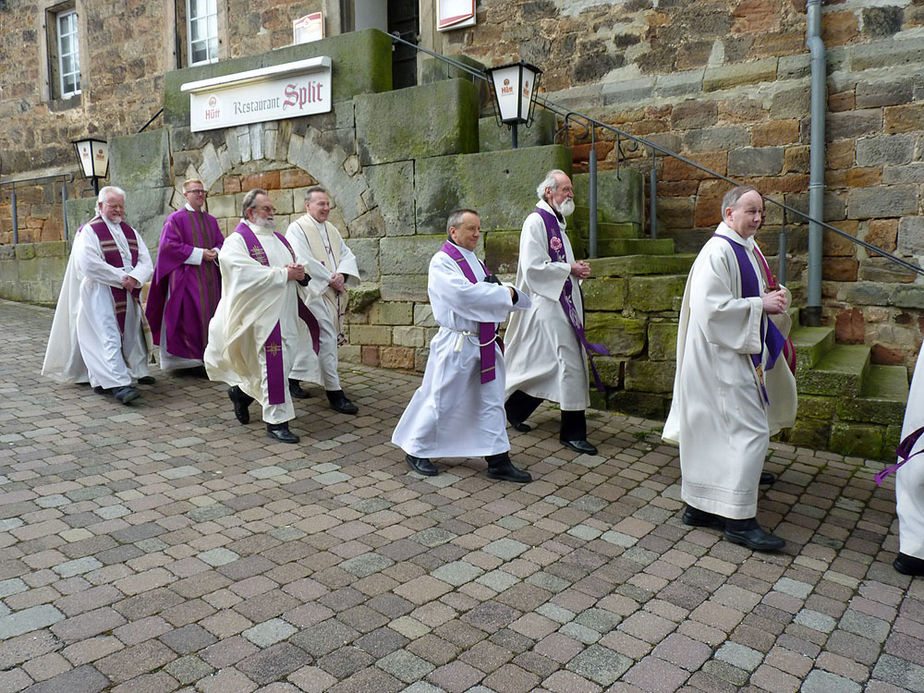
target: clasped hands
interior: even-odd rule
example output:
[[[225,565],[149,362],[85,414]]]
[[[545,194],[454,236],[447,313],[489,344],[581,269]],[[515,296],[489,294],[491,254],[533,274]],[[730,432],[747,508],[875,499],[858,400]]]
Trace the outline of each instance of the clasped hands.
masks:
[[[301,282],[305,279],[306,274],[303,265],[295,263],[290,263],[285,266],[287,270],[287,280]]]
[[[764,312],[771,314],[780,314],[786,311],[787,304],[786,289],[778,289],[766,292],[761,298]]]
[[[570,273],[579,279],[586,279],[590,276],[591,270],[590,264],[585,261],[578,261],[580,262],[571,263],[571,268]]]

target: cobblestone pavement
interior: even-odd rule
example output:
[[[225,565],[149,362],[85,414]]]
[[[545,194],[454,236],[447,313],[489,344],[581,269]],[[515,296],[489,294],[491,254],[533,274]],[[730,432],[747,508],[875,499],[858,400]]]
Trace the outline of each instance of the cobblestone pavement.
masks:
[[[557,444],[557,412],[543,409],[534,432],[512,435],[513,457],[538,479],[525,486],[488,481],[482,460],[441,461],[442,475],[427,479],[411,474],[388,439],[419,377],[368,368],[344,369],[346,390],[362,409],[358,418],[337,415],[317,395],[297,403],[299,446],[271,443],[259,423],[238,426],[222,386],[191,378],[161,377],[130,407],[79,386],[59,386],[38,376],[52,313],[46,309],[0,301],[4,353],[0,366],[0,691],[273,691],[455,692],[584,691],[924,691],[924,580],[912,581],[891,569],[897,543],[892,486],[876,489],[871,476],[882,465],[776,444],[768,467],[782,477],[760,500],[760,520],[790,542],[781,555],[757,554],[680,523],[677,449],[659,444],[656,422],[596,412],[589,425],[602,456],[578,456]]]

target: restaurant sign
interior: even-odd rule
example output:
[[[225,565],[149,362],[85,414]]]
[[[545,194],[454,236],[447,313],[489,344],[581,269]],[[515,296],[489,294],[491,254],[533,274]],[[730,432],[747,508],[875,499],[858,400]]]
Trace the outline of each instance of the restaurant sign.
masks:
[[[190,93],[190,125],[193,132],[324,113],[331,111],[331,57],[323,56],[182,84],[181,91]]]

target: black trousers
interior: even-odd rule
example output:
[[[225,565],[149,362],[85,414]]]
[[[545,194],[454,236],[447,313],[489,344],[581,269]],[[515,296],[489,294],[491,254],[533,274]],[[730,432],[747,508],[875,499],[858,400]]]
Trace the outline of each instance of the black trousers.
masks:
[[[508,420],[515,424],[523,423],[535,410],[543,400],[525,393],[520,390],[515,390],[504,404]],[[584,410],[561,410],[560,440],[586,440],[586,419]]]

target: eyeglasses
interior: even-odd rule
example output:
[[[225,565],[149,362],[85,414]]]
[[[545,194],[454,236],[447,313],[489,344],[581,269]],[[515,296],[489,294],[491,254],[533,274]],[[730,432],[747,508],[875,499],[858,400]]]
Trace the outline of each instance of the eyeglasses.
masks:
[[[207,194],[205,190],[201,189],[195,189],[193,190],[189,190],[184,193],[185,194],[196,194],[196,195],[200,194],[205,195]]]
[[[270,205],[271,206],[258,206],[255,208],[266,212],[272,213],[276,210],[275,209],[274,207]]]

